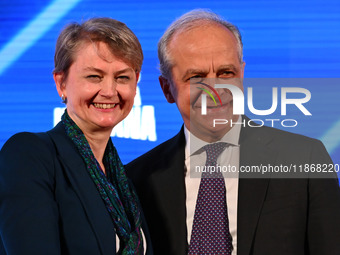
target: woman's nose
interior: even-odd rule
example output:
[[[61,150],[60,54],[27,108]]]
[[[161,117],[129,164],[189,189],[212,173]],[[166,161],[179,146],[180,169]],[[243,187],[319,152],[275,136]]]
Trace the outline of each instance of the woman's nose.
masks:
[[[108,97],[112,97],[116,95],[117,95],[117,84],[115,80],[113,79],[109,79],[103,83],[101,89],[100,94],[103,96]]]

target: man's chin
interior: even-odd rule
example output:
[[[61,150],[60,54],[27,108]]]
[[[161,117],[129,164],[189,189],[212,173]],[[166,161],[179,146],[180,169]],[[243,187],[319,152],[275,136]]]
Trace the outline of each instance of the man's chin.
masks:
[[[211,121],[199,122],[190,121],[190,132],[200,139],[208,142],[212,142],[216,141],[220,139],[231,129],[231,125],[230,124],[220,125],[214,125],[214,123],[212,119]]]
[[[216,106],[207,107],[206,111],[207,115],[222,115],[226,112],[228,112],[232,111],[232,103],[225,103],[221,106],[219,106],[219,105],[215,107]]]

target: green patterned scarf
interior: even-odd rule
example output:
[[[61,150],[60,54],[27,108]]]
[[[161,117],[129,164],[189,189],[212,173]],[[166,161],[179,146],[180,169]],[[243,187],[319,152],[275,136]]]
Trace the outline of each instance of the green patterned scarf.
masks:
[[[69,116],[65,109],[62,119],[66,132],[78,149],[86,165],[87,170],[98,190],[114,223],[115,230],[120,240],[120,248],[118,254],[127,255],[143,254],[143,238],[141,232],[141,211],[136,193],[131,187],[128,182],[124,167],[110,138],[104,154],[103,162],[107,173],[107,177],[103,172],[92,151],[89,144],[81,130]]]

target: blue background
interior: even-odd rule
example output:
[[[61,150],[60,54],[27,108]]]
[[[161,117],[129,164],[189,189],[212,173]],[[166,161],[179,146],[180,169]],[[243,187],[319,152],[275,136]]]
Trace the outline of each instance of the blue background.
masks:
[[[221,15],[238,26],[243,36],[244,46],[245,78],[265,78],[253,86],[255,106],[260,109],[269,108],[271,101],[271,89],[274,85],[266,81],[270,78],[294,78],[328,78],[326,79],[304,79],[300,86],[309,90],[313,98],[305,105],[313,116],[305,116],[296,109],[288,109],[289,114],[284,117],[298,119],[299,125],[295,128],[288,128],[288,131],[302,134],[322,140],[336,164],[340,164],[340,79],[329,78],[340,78],[340,4],[339,0],[298,1],[294,0],[278,1],[267,0],[257,1],[251,0],[225,1],[135,1],[61,0],[51,1],[1,0],[0,7],[0,148],[12,134],[22,131],[36,132],[50,130],[53,126],[53,110],[57,107],[63,107],[55,89],[52,74],[55,42],[60,31],[67,23],[75,21],[80,22],[92,17],[108,16],[124,22],[136,33],[143,47],[145,58],[142,70],[142,78],[139,84],[141,95],[142,105],[150,105],[154,107],[155,113],[157,141],[119,138],[114,136],[113,140],[124,163],[126,163],[179,132],[182,122],[176,106],[167,103],[158,84],[158,75],[157,42],[168,25],[177,17],[194,8],[208,8]],[[273,114],[273,118],[283,118],[278,111]],[[286,86],[284,82],[277,87]],[[250,118],[259,118],[250,114]]]

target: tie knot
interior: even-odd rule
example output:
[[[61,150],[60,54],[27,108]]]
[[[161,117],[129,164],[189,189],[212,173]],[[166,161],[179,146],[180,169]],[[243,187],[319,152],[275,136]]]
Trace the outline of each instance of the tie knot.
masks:
[[[207,154],[207,158],[206,163],[207,161],[207,165],[216,165],[217,159],[218,157],[223,151],[227,146],[228,144],[223,142],[219,142],[217,143],[209,144],[204,146],[203,148],[206,152]]]

